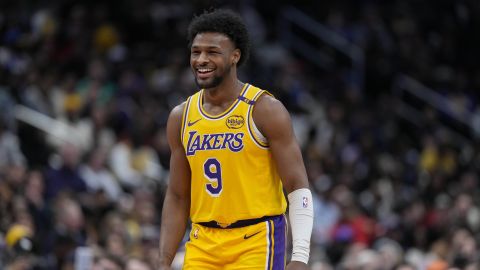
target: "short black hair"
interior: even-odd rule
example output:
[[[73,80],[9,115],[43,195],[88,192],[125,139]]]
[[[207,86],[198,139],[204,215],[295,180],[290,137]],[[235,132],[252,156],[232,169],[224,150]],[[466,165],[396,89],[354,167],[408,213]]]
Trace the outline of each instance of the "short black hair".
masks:
[[[237,14],[230,10],[222,9],[216,9],[212,11],[206,11],[200,15],[193,18],[188,28],[188,37],[189,47],[191,47],[194,38],[200,33],[211,32],[224,34],[234,43],[235,47],[239,49],[241,53],[241,55],[237,65],[240,66],[248,59],[250,51],[250,42],[247,28],[241,17]]]

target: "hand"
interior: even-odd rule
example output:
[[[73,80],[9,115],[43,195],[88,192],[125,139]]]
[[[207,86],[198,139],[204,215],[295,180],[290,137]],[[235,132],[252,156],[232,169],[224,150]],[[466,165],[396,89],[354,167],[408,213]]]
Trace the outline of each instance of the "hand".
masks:
[[[302,262],[296,261],[292,261],[287,265],[286,270],[308,270],[310,269],[307,264],[306,264]]]

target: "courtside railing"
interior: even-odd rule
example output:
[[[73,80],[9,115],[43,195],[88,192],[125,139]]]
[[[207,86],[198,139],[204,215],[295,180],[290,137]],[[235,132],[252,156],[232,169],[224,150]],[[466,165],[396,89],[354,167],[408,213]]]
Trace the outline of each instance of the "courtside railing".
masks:
[[[401,74],[397,76],[392,85],[393,94],[397,97],[398,102],[396,106],[396,113],[406,120],[420,127],[424,125],[429,120],[425,118],[424,111],[427,107],[437,113],[438,123],[443,129],[450,136],[456,141],[462,144],[471,144],[472,140],[471,136],[474,132],[474,128],[472,122],[473,113],[466,110],[460,113],[453,109],[452,100],[444,96],[432,89],[426,86],[417,80],[405,74]]]
[[[303,36],[298,33],[295,29],[300,29],[305,33],[314,37],[316,42],[322,42],[349,58],[351,62],[350,72],[353,79],[351,82],[362,91],[364,86],[365,58],[363,49],[348,40],[339,34],[330,29],[298,9],[293,7],[286,7],[282,12],[278,23],[279,31],[281,40],[284,46],[291,49],[306,59],[311,61],[321,68],[328,69],[335,65],[335,59],[326,52],[320,49],[317,45],[310,42]]]

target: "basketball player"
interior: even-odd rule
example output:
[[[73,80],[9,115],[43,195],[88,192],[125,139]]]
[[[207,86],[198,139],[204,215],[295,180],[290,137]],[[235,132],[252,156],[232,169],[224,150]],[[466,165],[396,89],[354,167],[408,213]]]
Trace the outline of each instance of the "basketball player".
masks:
[[[167,134],[171,150],[170,181],[163,208],[159,257],[160,269],[169,269],[178,247],[185,233],[188,219],[192,220],[192,228],[186,247],[183,269],[285,269],[287,224],[285,214],[287,203],[282,189],[288,193],[289,213],[293,242],[293,255],[286,269],[307,269],[313,216],[312,199],[300,150],[293,133],[290,116],[284,106],[269,93],[250,84],[242,82],[237,78],[237,67],[244,63],[249,54],[249,43],[247,30],[240,17],[231,11],[216,10],[194,18],[189,27],[190,55],[190,64],[200,91],[191,96],[182,104],[173,109],[168,119]]]

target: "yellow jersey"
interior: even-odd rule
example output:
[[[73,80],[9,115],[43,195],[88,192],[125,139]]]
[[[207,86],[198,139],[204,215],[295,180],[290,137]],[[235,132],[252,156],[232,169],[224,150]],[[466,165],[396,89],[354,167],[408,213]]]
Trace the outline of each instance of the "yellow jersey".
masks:
[[[199,91],[187,99],[183,114],[181,136],[182,141],[191,171],[191,196],[190,217],[193,223],[215,221],[225,226],[239,220],[250,219],[283,214],[286,209],[286,202],[283,192],[283,187],[271,154],[267,141],[259,131],[253,122],[252,113],[256,100],[264,93],[269,93],[249,84],[245,84],[237,100],[223,113],[216,115],[210,115],[203,108],[203,100],[204,90]]]

